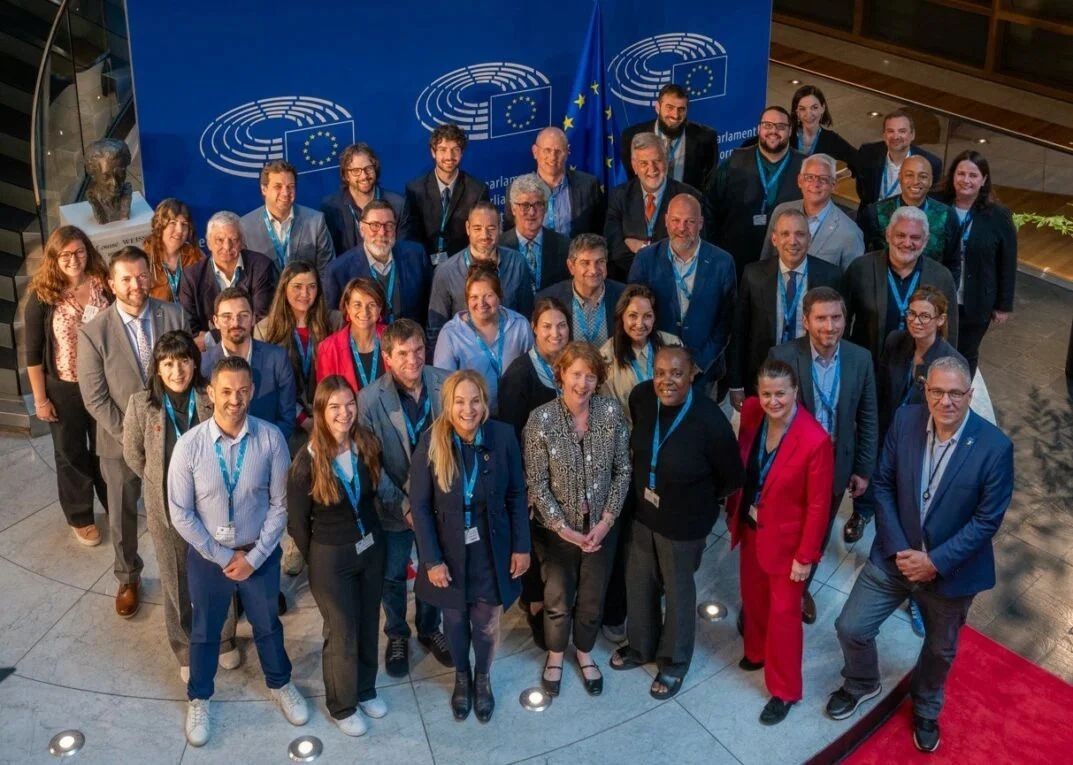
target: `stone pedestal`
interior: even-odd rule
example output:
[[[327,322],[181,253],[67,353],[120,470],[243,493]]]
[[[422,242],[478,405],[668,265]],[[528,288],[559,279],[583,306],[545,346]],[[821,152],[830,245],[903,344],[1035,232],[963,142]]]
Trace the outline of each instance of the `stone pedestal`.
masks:
[[[153,211],[140,192],[135,191],[132,195],[130,219],[98,225],[94,217],[90,203],[86,201],[60,206],[60,224],[76,226],[86,233],[90,240],[107,262],[116,251],[130,245],[141,247],[151,230]]]

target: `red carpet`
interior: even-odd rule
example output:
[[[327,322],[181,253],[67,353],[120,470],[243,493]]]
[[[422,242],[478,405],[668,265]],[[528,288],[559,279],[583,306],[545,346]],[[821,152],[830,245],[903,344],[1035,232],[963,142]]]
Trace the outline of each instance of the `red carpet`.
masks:
[[[843,761],[852,765],[903,763],[956,763],[960,765],[1022,763],[1073,763],[1073,687],[970,628],[966,626],[961,632],[959,650],[947,682],[946,701],[940,720],[941,742],[936,753],[929,755],[919,752],[913,745],[911,707],[908,698],[889,720]]]

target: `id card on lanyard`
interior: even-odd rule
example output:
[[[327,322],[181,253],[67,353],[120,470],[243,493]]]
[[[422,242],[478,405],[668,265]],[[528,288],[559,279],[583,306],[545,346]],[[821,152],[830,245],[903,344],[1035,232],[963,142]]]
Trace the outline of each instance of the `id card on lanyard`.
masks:
[[[214,449],[218,461],[218,465],[228,498],[228,524],[218,527],[214,536],[217,542],[227,547],[234,547],[236,543],[236,528],[234,520],[234,496],[241,473],[247,449],[251,436],[247,433],[240,444],[233,471],[229,469],[218,438],[214,443]]]
[[[685,401],[677,415],[668,429],[667,433],[661,439],[660,416],[662,405],[657,398],[656,417],[652,441],[652,451],[647,482],[644,492],[644,499],[658,509],[660,505],[660,496],[655,492],[656,482],[656,469],[660,450],[674,432],[680,425],[691,407],[693,400],[693,389],[690,388]]]
[[[479,530],[473,523],[472,509],[475,490],[479,469],[479,459],[475,450],[472,469],[467,472],[465,462],[465,451],[457,432],[453,437],[458,452],[463,494],[464,510],[464,539],[466,546],[480,540]],[[482,442],[482,434],[479,428],[474,441],[474,446],[480,446]]]
[[[792,424],[797,412],[796,404],[785,428],[777,443],[771,452],[767,452],[768,418],[765,416],[759,436],[760,442],[757,456],[758,474],[757,489],[749,508],[748,514],[755,524],[758,519],[758,511],[761,504],[760,498],[768,475],[784,439]]]
[[[349,480],[343,473],[337,462],[333,459],[332,464],[333,471],[342,486],[353,509],[356,523],[359,534],[359,539],[355,544],[355,552],[359,555],[369,549],[374,543],[373,534],[367,533],[360,514],[360,508],[362,488],[357,456],[351,447],[349,451],[351,462],[352,472]]]
[[[758,148],[755,157],[756,165],[763,191],[760,212],[753,216],[753,226],[767,226],[768,220],[767,212],[769,205],[769,197],[774,197],[777,193],[777,185],[782,174],[789,162],[791,155],[789,150],[775,168],[774,172],[769,176]]]

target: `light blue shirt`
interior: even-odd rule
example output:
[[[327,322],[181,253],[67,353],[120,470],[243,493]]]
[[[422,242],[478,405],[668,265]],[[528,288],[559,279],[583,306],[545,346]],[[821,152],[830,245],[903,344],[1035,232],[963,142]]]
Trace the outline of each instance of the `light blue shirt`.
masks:
[[[544,225],[565,236],[570,236],[570,227],[572,212],[569,184],[565,172],[562,179],[552,191],[548,201],[548,207],[545,218]]]
[[[824,429],[834,440],[837,423],[837,405],[841,380],[836,381],[836,372],[840,364],[840,348],[836,350],[830,362],[826,361],[810,342],[810,348],[812,356],[812,370],[814,390],[815,410],[813,414]],[[834,404],[831,411],[821,401],[820,392]]]
[[[779,274],[778,278],[782,280],[784,288],[789,288],[789,274],[791,270],[796,274],[797,286],[797,295],[795,311],[795,338],[802,337],[805,333],[803,322],[803,308],[804,294],[808,289],[805,267],[807,261],[803,260],[795,269],[789,269],[779,258]],[[786,308],[782,290],[777,290],[777,316],[776,337],[781,339],[786,319]]]
[[[926,431],[927,435],[921,474],[920,499],[920,517],[922,527],[930,506],[930,501],[934,496],[942,480],[943,476],[961,441],[961,437],[969,418],[968,411],[960,426],[951,438],[946,441],[938,441],[935,435],[933,418],[929,418]],[[930,499],[924,499],[924,493],[929,490],[929,477],[930,479]]]
[[[117,300],[115,304],[116,310],[122,321],[132,348],[133,353],[140,370],[143,382],[148,379],[150,370],[143,368],[138,348],[135,323],[140,321],[151,350],[155,344],[152,323],[149,319],[149,301],[147,300],[139,316],[132,316],[120,308]]]
[[[217,528],[228,525],[228,494],[214,446],[219,441],[229,471],[233,470],[242,440],[249,439],[233,498],[235,534],[235,548],[255,544],[245,558],[256,570],[277,547],[286,525],[286,486],[290,460],[287,444],[278,428],[263,420],[248,416],[237,438],[233,439],[222,432],[213,417],[193,427],[177,441],[168,470],[167,485],[168,499],[174,528],[199,554],[224,568],[231,560],[235,552],[217,541],[214,535]]]

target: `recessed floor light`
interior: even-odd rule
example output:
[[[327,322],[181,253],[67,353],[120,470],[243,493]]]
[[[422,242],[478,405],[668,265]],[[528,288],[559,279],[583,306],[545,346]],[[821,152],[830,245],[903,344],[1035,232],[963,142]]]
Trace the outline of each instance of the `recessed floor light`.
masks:
[[[727,614],[727,610],[724,604],[716,601],[706,601],[699,604],[697,608],[698,614],[703,618],[710,622],[715,622],[723,620]]]
[[[79,731],[74,729],[62,731],[53,736],[49,743],[48,749],[50,754],[57,757],[69,757],[74,755],[81,750],[85,742],[85,736]]]
[[[295,739],[291,742],[288,748],[288,755],[289,759],[295,762],[310,762],[319,757],[323,750],[323,745],[320,739],[314,736],[303,736]]]
[[[545,710],[552,702],[552,697],[540,687],[531,687],[523,691],[519,698],[519,702],[523,708],[529,711],[540,712]]]

